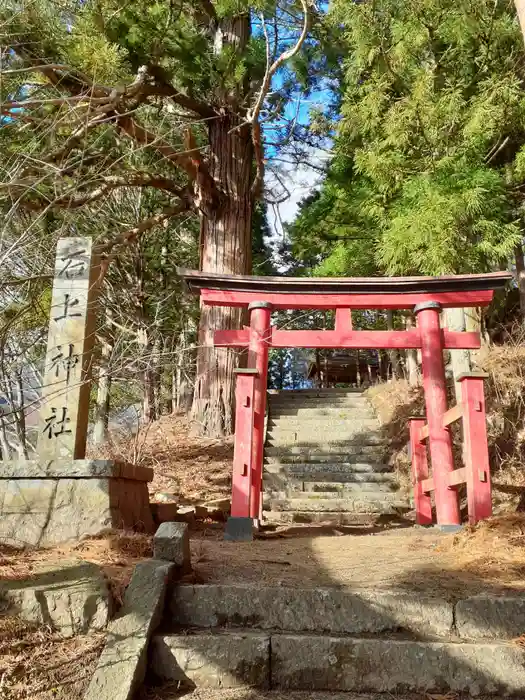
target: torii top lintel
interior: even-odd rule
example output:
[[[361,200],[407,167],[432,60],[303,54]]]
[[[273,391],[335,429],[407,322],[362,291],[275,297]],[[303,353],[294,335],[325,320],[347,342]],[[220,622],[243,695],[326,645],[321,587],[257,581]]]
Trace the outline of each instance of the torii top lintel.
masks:
[[[435,277],[386,277],[366,278],[273,277],[218,274],[179,269],[178,273],[192,293],[200,293],[202,304],[216,306],[247,307],[251,302],[263,301],[271,303],[273,309],[333,309],[342,308],[365,309],[407,309],[428,301],[438,302],[444,307],[470,307],[487,306],[492,300],[494,291],[505,287],[512,275],[506,272]]]

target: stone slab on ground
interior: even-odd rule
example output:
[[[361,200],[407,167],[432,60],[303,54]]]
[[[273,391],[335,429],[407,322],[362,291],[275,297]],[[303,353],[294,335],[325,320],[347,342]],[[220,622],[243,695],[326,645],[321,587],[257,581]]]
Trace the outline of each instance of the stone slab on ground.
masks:
[[[499,597],[483,595],[474,596],[458,601],[456,605],[455,618],[457,632],[461,637],[473,639],[487,638],[506,639],[520,636],[525,634],[525,593],[520,596],[512,595]]]
[[[99,534],[111,529],[137,529],[144,532],[152,532],[154,528],[149,503],[147,484],[144,480],[104,477],[82,478],[26,478],[0,479],[0,540],[8,544],[19,547],[30,546],[48,546]]]
[[[17,615],[26,621],[49,626],[65,637],[106,629],[113,610],[113,603],[106,580],[98,566],[81,560],[68,562],[61,560],[38,568],[30,579],[0,581],[0,604],[2,611],[13,615]]]
[[[220,635],[204,634],[158,635],[153,638],[150,659],[150,671],[159,679],[175,681],[183,687],[230,688],[252,686],[264,688],[269,687],[270,679],[270,637],[262,633],[243,632],[235,633],[229,632]]]
[[[171,562],[183,572],[187,572],[191,570],[191,559],[188,524],[179,522],[163,522],[158,528],[154,538],[154,558],[158,560],[165,560]]]
[[[525,694],[525,654],[519,646],[501,643],[460,643],[386,639],[356,639],[341,637],[302,636],[294,635],[273,635],[271,639],[272,687],[281,689],[386,692],[421,691],[425,692],[438,691],[469,692],[473,695],[498,693],[505,694]]]
[[[85,696],[85,700],[131,700],[144,679],[146,671],[148,646],[151,636],[160,623],[164,608],[165,593],[175,567],[166,561],[148,560],[137,565],[125,595],[124,604],[118,617],[109,624],[107,641]]]
[[[232,627],[248,627],[266,630],[280,630],[304,632],[361,634],[400,630],[419,631],[438,636],[450,635],[453,624],[453,604],[442,597],[423,596],[420,592],[406,593],[395,591],[375,591],[367,590],[350,592],[334,588],[305,589],[286,587],[268,587],[252,585],[184,585],[175,586],[167,605],[173,620],[180,625],[203,628]]]

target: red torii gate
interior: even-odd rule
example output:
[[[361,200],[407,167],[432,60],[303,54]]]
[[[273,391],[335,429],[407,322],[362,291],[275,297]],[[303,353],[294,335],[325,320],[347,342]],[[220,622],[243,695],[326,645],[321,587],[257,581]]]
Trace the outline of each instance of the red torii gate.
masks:
[[[286,348],[421,349],[423,384],[428,425],[420,417],[411,423],[411,438],[417,521],[421,524],[431,524],[430,491],[434,490],[437,521],[439,525],[459,526],[460,518],[457,494],[454,487],[465,481],[472,492],[469,496],[469,515],[471,522],[491,514],[491,508],[483,392],[479,375],[465,378],[463,388],[464,402],[447,412],[447,400],[443,349],[479,349],[480,337],[478,332],[456,332],[440,328],[441,309],[448,307],[484,307],[491,303],[495,289],[503,288],[512,276],[506,272],[442,277],[368,278],[301,278],[238,276],[178,270],[191,292],[200,293],[202,305],[240,307],[247,308],[250,314],[250,326],[237,330],[219,330],[214,333],[214,347],[248,348],[248,367],[237,371],[235,448],[234,455],[231,517],[228,523],[227,536],[232,539],[251,539],[252,523],[260,518],[268,359],[269,348]],[[355,331],[352,327],[352,309],[412,309],[417,316],[417,328],[403,331]],[[280,330],[271,326],[271,312],[279,309],[316,309],[335,310],[335,330]],[[466,469],[454,470],[450,423],[461,418],[465,421]],[[423,441],[428,438],[433,478],[428,478],[426,451]],[[477,502],[474,492],[478,483],[484,483]],[[473,479],[474,469],[479,471],[479,479]]]

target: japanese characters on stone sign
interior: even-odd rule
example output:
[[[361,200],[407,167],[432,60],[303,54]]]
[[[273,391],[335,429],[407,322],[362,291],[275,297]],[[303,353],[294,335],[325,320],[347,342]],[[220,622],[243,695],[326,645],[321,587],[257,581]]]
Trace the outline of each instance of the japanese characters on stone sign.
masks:
[[[84,457],[88,423],[91,357],[93,345],[93,324],[96,280],[98,272],[92,249],[92,241],[88,238],[69,238],[58,240],[49,329],[40,414],[38,456],[51,459],[68,458],[78,459]]]

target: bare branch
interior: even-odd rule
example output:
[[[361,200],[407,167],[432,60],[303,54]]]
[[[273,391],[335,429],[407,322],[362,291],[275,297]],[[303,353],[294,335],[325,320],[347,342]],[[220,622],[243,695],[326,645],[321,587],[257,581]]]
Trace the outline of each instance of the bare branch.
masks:
[[[310,16],[308,0],[301,0],[301,4],[304,12],[304,20],[301,34],[296,43],[292,48],[282,53],[272,64],[267,66],[267,68],[258,97],[254,106],[248,113],[247,118],[249,122],[254,123],[258,118],[266,96],[270,88],[272,78],[280,67],[287,61],[294,57],[300,50],[307,38]],[[270,52],[269,39],[264,18],[263,16],[262,20],[267,46],[267,57]]]
[[[0,70],[0,75],[3,76],[15,75],[20,74],[40,71],[44,69],[53,70],[60,70],[69,71],[71,70],[69,66],[61,64],[41,64],[43,65],[28,66],[20,68],[14,69]]]
[[[37,107],[51,105],[60,106],[62,105],[86,102],[93,104],[107,104],[110,100],[110,96],[94,98],[90,95],[85,95],[66,97],[33,100],[31,99],[19,101],[13,101],[0,103],[0,109],[4,113],[13,109],[26,109],[32,107]]]
[[[105,254],[106,256],[117,246],[126,245],[133,241],[142,233],[189,209],[188,203],[183,202],[166,208],[161,212],[143,221],[136,226],[120,234],[107,243],[95,247],[96,252],[102,255]]]
[[[261,15],[261,22],[266,44],[266,72],[255,105],[247,114],[247,121],[252,124],[252,135],[256,164],[256,173],[252,187],[252,194],[257,197],[261,194],[264,177],[264,159],[259,116],[266,96],[269,90],[273,76],[284,63],[292,58],[299,52],[307,37],[310,15],[309,11],[308,0],[301,0],[304,12],[304,20],[302,32],[295,45],[290,49],[282,53],[274,62],[270,64],[272,51],[264,15]]]
[[[13,286],[19,286],[28,283],[39,281],[48,281],[53,279],[53,275],[49,274],[43,274],[39,275],[35,275],[30,277],[22,278],[13,278],[1,281],[0,286],[1,288]]]
[[[114,176],[104,176],[100,185],[86,194],[74,194],[74,190],[69,194],[65,194],[51,200],[39,194],[26,201],[22,200],[20,205],[33,210],[39,210],[43,207],[50,206],[71,209],[79,208],[99,199],[110,190],[121,187],[152,187],[170,192],[180,197],[184,196],[184,190],[176,185],[172,180],[159,176],[154,176],[147,173],[135,173],[126,177]],[[35,193],[28,189],[27,183],[21,182],[0,183],[0,189],[18,189],[25,188],[30,195]]]
[[[205,103],[191,96],[181,92],[176,89],[166,80],[163,78],[153,85],[147,86],[145,90],[146,94],[153,96],[157,95],[167,97],[183,108],[204,118],[208,118],[216,116],[216,112]],[[153,73],[157,73],[156,66]]]
[[[199,0],[202,7],[205,13],[206,13],[210,20],[215,21],[217,17],[214,5],[212,4],[211,0]]]

